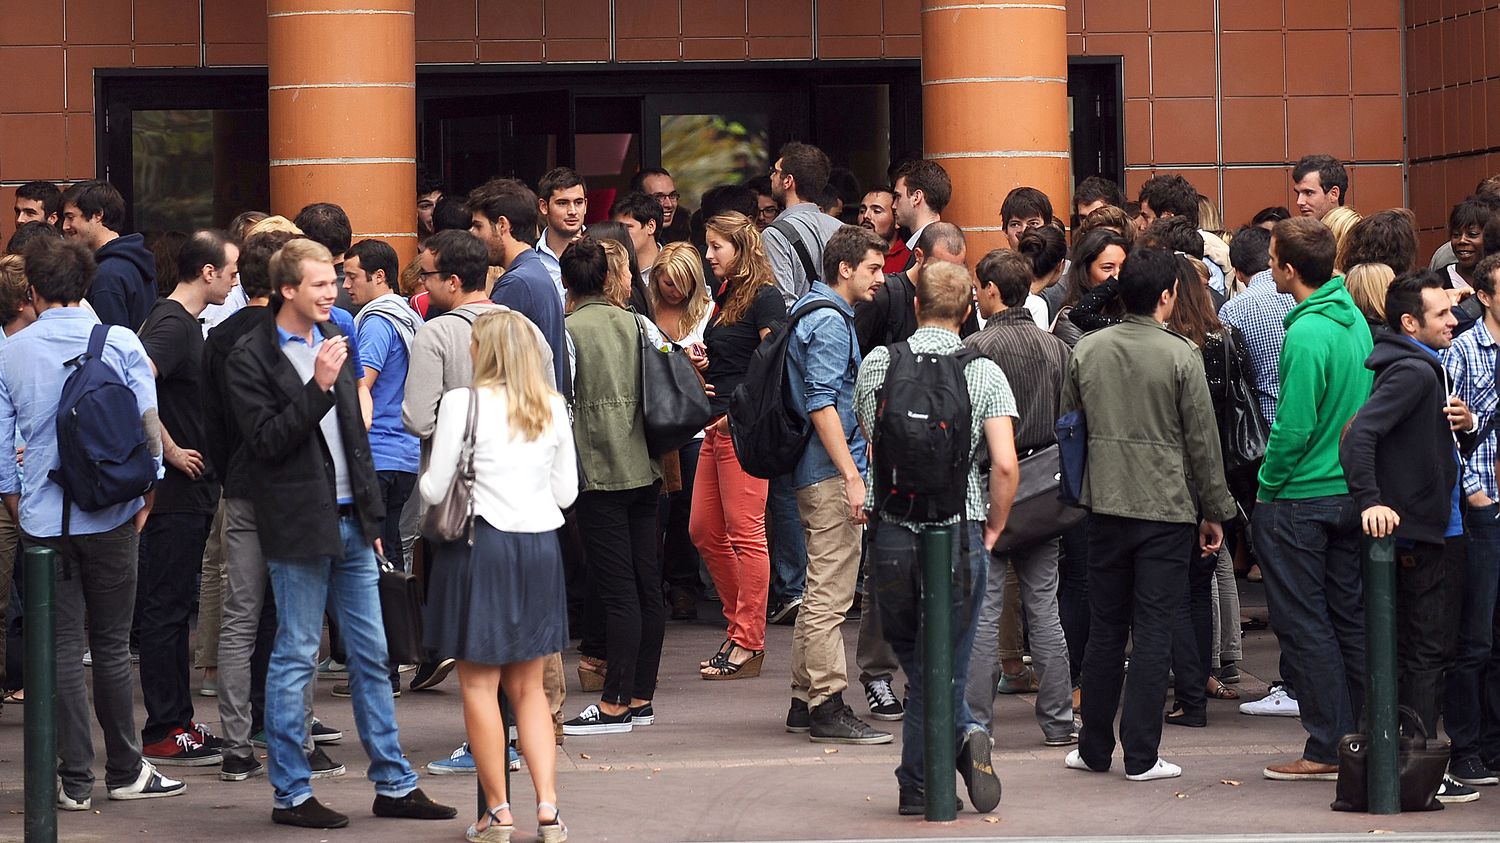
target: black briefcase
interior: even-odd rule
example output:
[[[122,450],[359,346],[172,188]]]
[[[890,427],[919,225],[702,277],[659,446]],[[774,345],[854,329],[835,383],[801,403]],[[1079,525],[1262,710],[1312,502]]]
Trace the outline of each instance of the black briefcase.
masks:
[[[395,568],[383,558],[378,557],[380,566],[379,593],[389,659],[395,664],[413,664],[422,661],[422,610],[423,602],[420,582],[415,575]]]

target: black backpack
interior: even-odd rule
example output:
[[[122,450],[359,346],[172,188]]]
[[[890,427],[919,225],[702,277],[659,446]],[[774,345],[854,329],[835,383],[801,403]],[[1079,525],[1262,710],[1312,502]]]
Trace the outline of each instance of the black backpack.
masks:
[[[60,466],[48,476],[63,489],[63,534],[67,536],[71,505],[87,513],[126,502],[146,494],[156,480],[157,466],[149,447],[136,397],[117,372],[101,359],[110,325],[94,326],[86,352],[62,364],[74,368],[63,384],[55,422]]]
[[[771,479],[788,473],[795,468],[812,433],[812,423],[789,405],[790,387],[786,377],[787,355],[794,327],[801,318],[815,310],[835,307],[833,302],[821,298],[796,310],[757,347],[750,361],[745,379],[731,394],[729,409],[730,431],[738,459],[743,469],[754,478]]]
[[[873,434],[875,502],[879,511],[894,520],[919,523],[937,523],[965,514],[967,478],[973,461],[971,403],[964,368],[980,354],[967,349],[951,354],[913,352],[908,341],[889,345],[890,361],[885,380],[877,392],[877,414]]]

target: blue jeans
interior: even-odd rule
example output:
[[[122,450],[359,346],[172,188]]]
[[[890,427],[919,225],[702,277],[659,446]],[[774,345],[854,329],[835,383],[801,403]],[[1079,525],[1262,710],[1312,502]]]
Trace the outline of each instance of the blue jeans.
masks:
[[[771,564],[770,605],[774,606],[804,595],[807,560],[804,529],[801,520],[791,473],[771,480],[768,489],[766,521]]]
[[[1364,700],[1365,655],[1359,513],[1351,496],[1258,502],[1252,524],[1253,538],[1263,573],[1272,628],[1282,646],[1282,676],[1296,686],[1303,728],[1309,733],[1302,756],[1319,764],[1339,764],[1338,745],[1343,735],[1355,732]]]
[[[1485,669],[1492,652],[1492,623],[1500,580],[1500,503],[1480,508],[1470,508],[1466,516],[1468,549],[1466,562],[1461,573],[1462,593],[1455,660],[1446,677],[1443,720],[1452,745],[1452,756],[1455,761],[1480,758],[1481,705]]]
[[[877,603],[883,635],[893,649],[907,679],[906,713],[902,724],[902,757],[895,776],[902,787],[925,787],[925,708],[922,653],[922,597],[923,567],[920,535],[899,526],[881,523],[874,527],[866,587],[878,594]],[[979,523],[965,521],[954,530],[952,567],[953,699],[956,747],[971,730],[984,728],[971,713],[965,698],[969,660],[986,586],[988,563]],[[967,553],[963,553],[964,543],[958,530],[967,531]]]
[[[269,776],[276,808],[294,807],[312,796],[309,763],[303,749],[307,726],[304,716],[304,690],[314,680],[324,611],[329,607],[343,632],[356,726],[370,762],[368,775],[378,795],[401,798],[416,787],[417,776],[402,756],[387,665],[387,652],[378,591],[378,569],[371,544],[365,541],[354,517],[339,519],[344,549],[343,558],[324,557],[310,560],[267,560],[279,621],[266,679],[265,724],[268,742]]]

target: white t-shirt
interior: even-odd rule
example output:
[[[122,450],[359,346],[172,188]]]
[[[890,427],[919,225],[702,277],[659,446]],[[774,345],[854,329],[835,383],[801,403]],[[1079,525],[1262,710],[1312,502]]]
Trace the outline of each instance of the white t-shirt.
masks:
[[[1029,311],[1038,327],[1044,331],[1049,330],[1049,310],[1046,302],[1041,296],[1029,293],[1024,303],[1025,308]]]

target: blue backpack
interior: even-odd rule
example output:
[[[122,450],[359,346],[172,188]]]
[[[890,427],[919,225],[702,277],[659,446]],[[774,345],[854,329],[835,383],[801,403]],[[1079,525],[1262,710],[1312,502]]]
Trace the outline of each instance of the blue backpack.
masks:
[[[59,465],[48,477],[64,490],[63,535],[67,535],[71,505],[87,513],[130,501],[149,491],[157,477],[157,464],[151,453],[136,397],[117,372],[101,359],[110,325],[101,324],[93,327],[86,352],[62,364],[75,369],[65,380],[59,401],[56,425]]]

